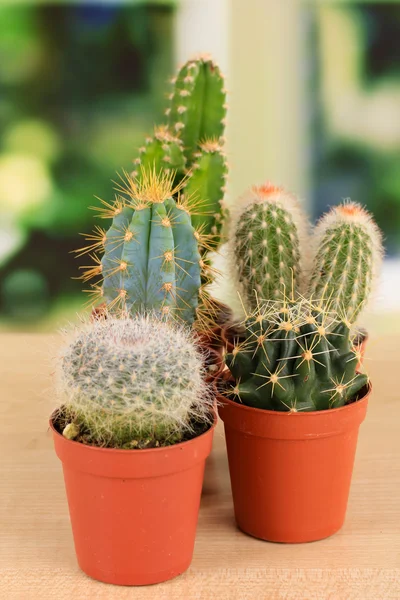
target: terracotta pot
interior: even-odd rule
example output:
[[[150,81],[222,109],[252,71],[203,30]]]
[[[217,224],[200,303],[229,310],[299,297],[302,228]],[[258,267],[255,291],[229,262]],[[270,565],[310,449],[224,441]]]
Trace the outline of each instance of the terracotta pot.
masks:
[[[235,515],[239,528],[252,536],[270,541],[294,543],[315,541],[329,536],[341,529],[345,517],[359,428],[365,417],[370,389],[361,400],[341,408],[303,413],[280,412],[250,408],[218,395],[219,415],[224,422]]]
[[[136,450],[109,449],[90,446],[66,439],[56,431],[50,419],[56,452],[62,463],[77,558],[80,567],[90,577],[104,582],[122,585],[141,585],[158,583],[172,578],[184,572],[191,564],[206,457],[210,454],[216,418],[214,424],[207,432],[189,441],[163,448]]]

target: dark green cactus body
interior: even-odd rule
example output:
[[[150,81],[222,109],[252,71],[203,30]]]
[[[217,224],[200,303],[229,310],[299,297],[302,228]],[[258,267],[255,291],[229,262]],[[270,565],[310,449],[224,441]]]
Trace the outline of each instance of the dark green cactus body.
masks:
[[[239,214],[235,225],[232,229],[231,246],[232,270],[236,274],[238,286],[248,309],[253,312],[257,307],[257,297],[266,301],[281,298],[298,288],[301,274],[300,257],[300,217],[296,213],[297,205],[295,199],[278,188],[267,186],[253,187],[242,200],[244,206]]]
[[[194,229],[191,223],[190,216],[184,206],[176,203],[172,197],[151,199],[149,194],[147,201],[135,199],[114,216],[113,222],[107,233],[101,265],[103,280],[103,297],[110,310],[115,309],[124,309],[133,314],[152,311],[165,316],[170,315],[189,324],[193,323],[196,313],[201,277],[200,255]]]
[[[246,320],[246,341],[235,348],[232,353],[227,355],[226,362],[235,380],[233,393],[237,401],[252,407],[282,411],[314,411],[340,407],[351,401],[368,381],[367,375],[356,373],[359,356],[351,344],[349,327],[343,322],[338,322],[328,314],[316,311],[306,303],[297,303],[280,312],[274,308],[264,315],[252,316]]]
[[[316,228],[316,236],[319,242],[315,256],[309,291],[311,295],[323,305],[342,313],[349,322],[354,322],[369,297],[382,251],[379,231],[366,211],[356,203],[346,203],[332,209],[318,224]]]
[[[224,131],[226,110],[224,82],[219,69],[213,61],[205,56],[189,61],[181,68],[176,78],[168,115],[168,122],[170,130],[181,136],[189,168],[199,144],[207,139],[219,140]]]

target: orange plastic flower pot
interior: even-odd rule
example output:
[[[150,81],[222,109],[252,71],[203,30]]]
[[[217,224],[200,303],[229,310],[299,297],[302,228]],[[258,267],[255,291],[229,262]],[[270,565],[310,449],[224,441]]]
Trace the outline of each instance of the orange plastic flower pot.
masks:
[[[224,422],[235,516],[238,527],[248,534],[268,541],[294,543],[315,541],[332,535],[342,527],[345,517],[359,428],[366,415],[369,392],[360,400],[341,408],[304,413],[280,412],[251,408],[218,395],[220,417]]]
[[[51,418],[50,425],[52,429],[56,453],[62,462],[77,559],[80,567],[90,577],[104,582],[122,585],[141,585],[158,583],[172,578],[184,572],[191,564],[206,457],[210,454],[216,418],[213,426],[203,434],[189,441],[163,448],[136,450],[123,450],[94,447],[66,439],[55,430]]]

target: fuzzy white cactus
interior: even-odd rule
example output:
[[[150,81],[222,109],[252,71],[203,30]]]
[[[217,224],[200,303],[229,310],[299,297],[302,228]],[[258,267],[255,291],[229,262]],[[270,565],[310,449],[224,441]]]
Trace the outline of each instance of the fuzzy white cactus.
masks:
[[[158,446],[178,441],[190,431],[194,420],[207,421],[210,417],[212,397],[204,381],[202,359],[189,334],[185,329],[156,320],[154,316],[139,316],[118,319],[110,315],[93,323],[89,323],[71,333],[73,338],[63,350],[59,361],[57,390],[65,413],[80,430],[88,433],[91,440],[98,445],[121,447],[148,440]]]

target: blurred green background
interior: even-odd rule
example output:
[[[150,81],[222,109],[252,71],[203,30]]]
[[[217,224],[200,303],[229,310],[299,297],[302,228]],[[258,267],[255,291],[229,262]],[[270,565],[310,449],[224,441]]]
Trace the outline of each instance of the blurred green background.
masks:
[[[155,123],[162,122],[167,80],[175,69],[182,26],[175,25],[184,4],[185,34],[200,39],[198,51],[208,52],[207,30],[199,37],[199,15],[203,9],[205,20],[219,19],[220,40],[228,39],[228,90],[233,88],[232,126],[228,127],[228,148],[233,158],[233,170],[239,168],[242,148],[241,139],[247,135],[246,115],[235,99],[235,89],[240,90],[242,79],[234,55],[250,44],[257,54],[259,44],[245,33],[242,37],[235,35],[244,5],[235,0],[186,0],[150,2],[2,2],[0,8],[0,328],[50,330],[62,319],[77,312],[84,302],[78,269],[88,258],[76,259],[71,251],[83,244],[79,232],[90,232],[96,220],[88,207],[99,202],[93,197],[112,198],[112,181],[122,168],[129,170],[136,151]],[[385,233],[388,256],[395,257],[400,254],[400,16],[399,2],[299,2],[296,15],[303,32],[299,41],[302,51],[301,78],[307,100],[298,119],[305,122],[304,152],[308,158],[307,186],[311,216],[318,217],[328,206],[350,196],[371,208]],[[258,72],[246,103],[263,83],[263,74]],[[269,157],[261,152],[260,166],[268,179]],[[228,201],[242,191],[234,175]],[[291,167],[287,167],[288,180],[293,181]],[[248,0],[248,12],[256,0]],[[293,106],[299,105],[294,94]]]

